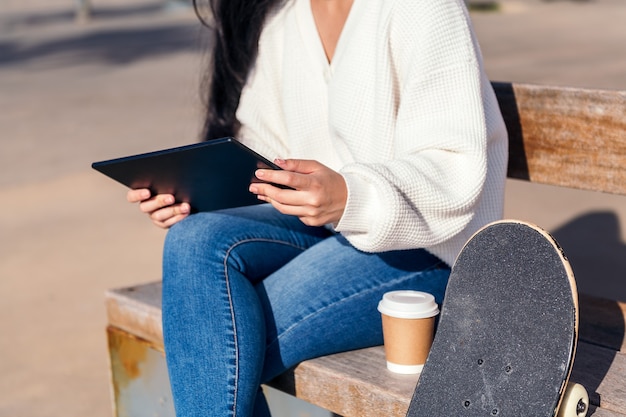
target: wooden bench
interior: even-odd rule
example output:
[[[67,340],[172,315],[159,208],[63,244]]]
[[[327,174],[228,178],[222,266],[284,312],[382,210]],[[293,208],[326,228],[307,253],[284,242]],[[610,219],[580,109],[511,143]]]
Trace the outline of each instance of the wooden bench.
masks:
[[[493,83],[509,131],[510,143],[509,177],[539,183],[626,195],[626,92],[602,91],[502,83]],[[165,393],[151,396],[150,392],[168,392],[167,381],[156,382],[156,372],[164,373],[160,301],[161,293],[160,281],[134,287],[111,290],[105,295],[109,326],[108,332],[117,417],[146,415],[151,406],[159,416],[171,412],[171,402]],[[332,355],[304,362],[270,383],[275,388],[345,417],[404,416],[418,377],[398,375],[386,371],[382,346]],[[589,415],[601,417],[626,417],[626,303],[580,294],[580,342],[571,380],[583,384],[589,392],[592,405]],[[140,408],[144,414],[132,411]]]

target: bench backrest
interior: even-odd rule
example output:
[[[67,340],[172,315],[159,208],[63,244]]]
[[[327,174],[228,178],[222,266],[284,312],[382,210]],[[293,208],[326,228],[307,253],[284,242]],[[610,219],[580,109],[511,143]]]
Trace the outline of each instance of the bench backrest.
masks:
[[[509,133],[509,158],[508,177],[546,184],[626,195],[626,92],[556,87],[497,82],[493,84]]]

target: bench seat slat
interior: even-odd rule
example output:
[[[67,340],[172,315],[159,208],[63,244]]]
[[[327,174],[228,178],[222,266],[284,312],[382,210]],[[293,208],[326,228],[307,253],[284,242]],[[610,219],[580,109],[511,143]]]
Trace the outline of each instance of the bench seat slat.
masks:
[[[162,349],[163,345],[161,303],[162,285],[160,281],[130,287],[108,290],[105,294],[105,306],[107,314],[108,324],[123,330],[145,340]]]
[[[401,417],[405,415],[417,378],[398,375],[386,371],[383,347],[376,347],[358,351],[327,356],[304,362],[294,369],[293,374],[287,373],[272,382],[271,386],[315,404],[319,405],[345,417],[374,417],[382,415]],[[626,393],[624,389],[623,376],[626,371],[626,355],[604,348],[581,342],[577,354],[571,381],[583,384],[588,390],[592,404],[614,412],[626,410]],[[385,414],[376,413],[381,409],[385,409]],[[369,365],[365,370],[363,364]]]
[[[418,376],[416,375],[396,375],[387,371],[383,347],[371,348],[331,355],[304,362],[297,366],[292,372],[288,372],[275,379],[268,385],[345,417],[356,416],[362,417],[405,416]]]
[[[626,354],[617,352],[613,350],[583,342],[580,342],[578,348],[571,379],[585,386],[589,394],[592,403],[606,409],[620,412],[626,410],[626,393],[624,377],[626,373]]]
[[[275,380],[269,385],[346,417],[404,416],[418,377],[393,374],[386,370],[383,347],[378,347],[328,356],[304,362]],[[623,381],[626,370],[626,354],[624,350],[624,326],[626,309],[623,303],[581,295],[581,338],[571,380],[582,383],[588,389],[592,402],[601,406],[593,415],[611,417],[620,415],[614,413],[626,410],[626,392]],[[107,291],[106,302],[109,324],[150,342],[158,349],[163,350],[161,319],[161,282],[155,282],[132,287]]]
[[[616,413],[612,411],[594,407],[595,406],[591,406],[589,411],[587,415],[589,417],[624,417],[625,415],[620,413]]]

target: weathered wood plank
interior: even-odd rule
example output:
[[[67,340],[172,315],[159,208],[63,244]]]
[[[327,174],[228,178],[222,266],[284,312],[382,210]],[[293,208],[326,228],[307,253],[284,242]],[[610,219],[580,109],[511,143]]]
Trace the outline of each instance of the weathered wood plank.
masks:
[[[382,416],[397,417],[405,416],[417,380],[419,375],[399,375],[387,371],[383,347],[372,348],[331,355],[304,362],[299,365],[291,372],[284,374],[273,381],[269,385],[345,417],[378,417]]]
[[[271,385],[276,388],[323,407],[346,417],[376,417],[381,415],[401,417],[405,415],[417,378],[398,375],[386,371],[384,353],[381,346],[357,351],[332,355],[304,362],[293,371],[276,379]],[[622,413],[626,412],[626,387],[624,383],[626,372],[626,356],[615,351],[581,342],[577,354],[572,375],[572,381],[583,384],[589,392],[592,403],[606,412]]]
[[[509,133],[509,177],[547,184],[626,195],[626,92],[542,86],[525,84],[493,83],[496,93]]]
[[[612,411],[599,408],[595,407],[596,406],[591,406],[587,415],[589,417],[625,417],[625,415],[620,413],[616,413]]]
[[[626,413],[626,355],[613,350],[581,342],[578,348],[571,379],[585,386],[590,396],[590,401],[601,408],[621,413]]]
[[[150,342],[157,348],[163,349],[163,337],[161,317],[161,302],[162,286],[160,281],[130,287],[108,290],[105,294],[105,305],[109,324]]]
[[[404,416],[406,412],[417,378],[398,375],[386,371],[384,353],[382,347],[377,347],[353,352],[338,354],[303,362],[292,373],[288,373],[276,379],[271,385],[276,388],[323,407],[346,417]],[[611,415],[615,413],[626,412],[626,387],[623,382],[626,371],[626,355],[581,341],[578,351],[571,380],[582,384],[588,389],[592,403],[598,408],[596,415]]]

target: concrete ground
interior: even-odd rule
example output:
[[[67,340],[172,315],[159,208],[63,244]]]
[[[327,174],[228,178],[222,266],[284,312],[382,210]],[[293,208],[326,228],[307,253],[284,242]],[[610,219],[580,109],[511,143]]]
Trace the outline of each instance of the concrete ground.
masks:
[[[95,12],[90,23],[75,24],[71,11],[73,3],[68,0],[0,0],[0,227],[0,417],[111,416],[103,298],[105,289],[154,280],[160,278],[160,253],[164,232],[153,227],[135,208],[124,201],[125,189],[89,168],[92,161],[194,142],[200,125],[201,113],[197,87],[203,63],[201,31],[190,11],[165,11],[162,3],[155,0],[93,0]],[[502,0],[500,11],[472,13],[491,79],[626,90],[626,4],[621,0],[570,1]],[[508,182],[506,216],[533,221],[552,231],[562,243],[574,266],[582,291],[626,301],[625,197],[558,189],[512,181]]]

